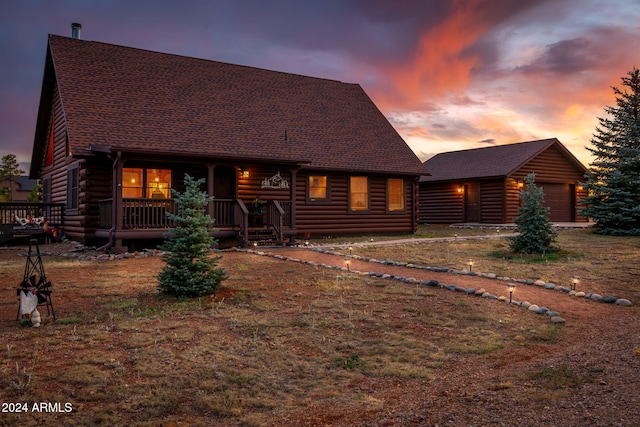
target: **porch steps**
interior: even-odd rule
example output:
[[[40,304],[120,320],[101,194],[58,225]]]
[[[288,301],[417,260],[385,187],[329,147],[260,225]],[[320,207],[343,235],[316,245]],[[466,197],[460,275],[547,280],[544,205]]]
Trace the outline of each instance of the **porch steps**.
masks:
[[[247,246],[265,246],[276,245],[283,244],[278,239],[276,234],[274,230],[270,228],[249,228],[247,237],[248,239]]]

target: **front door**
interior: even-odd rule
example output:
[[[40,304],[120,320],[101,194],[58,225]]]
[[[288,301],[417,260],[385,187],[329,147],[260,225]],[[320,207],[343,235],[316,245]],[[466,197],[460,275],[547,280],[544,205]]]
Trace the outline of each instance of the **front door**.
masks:
[[[236,177],[237,173],[236,168],[224,166],[217,166],[214,170],[214,197],[217,199],[235,199],[236,195]]]
[[[465,218],[465,222],[479,222],[480,217],[479,214],[479,185],[476,181],[475,183],[469,183],[465,184],[464,189],[465,190],[464,197]]]

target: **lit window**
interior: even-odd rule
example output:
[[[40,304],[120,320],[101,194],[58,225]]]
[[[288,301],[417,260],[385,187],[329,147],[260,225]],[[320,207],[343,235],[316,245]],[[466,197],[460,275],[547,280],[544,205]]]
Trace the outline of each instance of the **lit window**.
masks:
[[[171,170],[163,169],[123,168],[123,173],[122,194],[123,198],[170,198],[171,194]]]
[[[123,190],[122,195],[125,198],[143,198],[143,169],[139,168],[123,168],[123,182],[122,186]]]
[[[404,210],[404,180],[402,179],[390,178],[392,179],[388,179],[387,186],[387,207],[388,211],[400,211]]]
[[[147,178],[147,192],[146,197],[151,198],[170,198],[171,170],[161,169],[148,169],[146,174]]]
[[[327,176],[319,176],[309,175],[309,198],[312,202],[318,199],[327,199]]]
[[[350,176],[349,197],[349,206],[351,211],[366,211],[369,209],[368,178],[359,176]]]

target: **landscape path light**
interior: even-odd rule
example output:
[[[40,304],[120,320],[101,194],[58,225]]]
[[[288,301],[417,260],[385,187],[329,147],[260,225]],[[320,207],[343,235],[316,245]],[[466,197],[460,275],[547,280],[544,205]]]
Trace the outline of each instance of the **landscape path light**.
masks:
[[[349,258],[347,258],[346,260],[345,258],[345,262],[347,269],[347,271],[350,272],[350,262],[351,262]]]
[[[474,264],[474,261],[471,259],[470,258],[467,262],[467,263],[469,267],[469,271],[470,273],[472,272],[472,268]]]
[[[350,247],[348,248],[349,254],[350,257],[352,255],[353,247]]]
[[[516,285],[512,283],[508,283],[507,285],[509,292],[510,296],[509,301],[511,305],[512,302],[512,295],[515,289]]]
[[[571,290],[575,291],[578,284],[580,280],[579,276],[574,275],[571,279]]]

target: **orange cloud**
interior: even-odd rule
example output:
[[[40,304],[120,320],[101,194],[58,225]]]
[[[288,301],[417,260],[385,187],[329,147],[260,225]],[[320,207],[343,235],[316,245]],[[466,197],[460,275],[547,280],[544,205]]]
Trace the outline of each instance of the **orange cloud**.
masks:
[[[482,60],[477,55],[463,54],[464,50],[476,43],[490,26],[478,19],[476,7],[470,7],[468,0],[463,8],[460,2],[455,2],[453,12],[438,25],[428,28],[421,37],[412,60],[403,66],[387,70],[402,98],[401,101],[404,106],[418,105],[422,99],[442,96],[465,87],[468,83],[471,69],[482,64]]]

